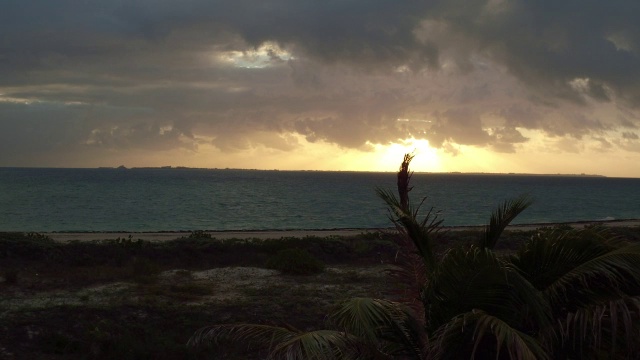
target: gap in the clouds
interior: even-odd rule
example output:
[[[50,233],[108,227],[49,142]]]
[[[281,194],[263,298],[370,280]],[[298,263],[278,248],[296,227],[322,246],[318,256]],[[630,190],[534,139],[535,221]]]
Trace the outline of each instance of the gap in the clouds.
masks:
[[[242,68],[262,68],[274,66],[287,61],[294,59],[293,55],[288,51],[280,47],[277,43],[271,42],[265,42],[258,47],[239,50],[232,50],[219,53],[216,56],[217,60],[226,63],[228,63],[235,67]]]

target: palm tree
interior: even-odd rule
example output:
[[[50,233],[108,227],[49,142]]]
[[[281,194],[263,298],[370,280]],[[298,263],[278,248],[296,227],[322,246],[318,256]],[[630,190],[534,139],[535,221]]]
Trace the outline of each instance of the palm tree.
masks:
[[[527,195],[505,202],[494,211],[484,231],[472,246],[456,246],[439,255],[433,249],[442,229],[438,214],[431,209],[421,221],[417,218],[422,202],[415,206],[409,199],[411,173],[408,168],[413,156],[405,155],[398,174],[398,198],[390,191],[378,189],[378,194],[388,206],[390,218],[398,230],[398,253],[396,266],[390,273],[402,286],[393,300],[357,298],[340,303],[328,317],[332,330],[302,332],[292,328],[245,324],[227,324],[210,326],[198,330],[189,341],[191,346],[220,341],[253,342],[267,349],[268,357],[275,359],[376,359],[507,358],[518,359],[595,358],[599,355],[636,358],[639,350],[633,339],[640,335],[640,244],[628,244],[602,229],[588,228],[577,230],[548,229],[539,232],[513,254],[501,255],[494,251],[506,226],[532,203]]]
[[[640,327],[638,321],[640,310],[640,244],[628,244],[604,229],[591,227],[579,230],[562,231],[557,229],[546,230],[531,239],[507,260],[540,292],[550,310],[549,314],[553,321],[550,327],[541,329],[538,338],[553,358],[563,357],[584,358],[586,354],[594,354],[598,352],[626,354],[630,358],[637,358],[640,353],[635,340],[640,334]]]

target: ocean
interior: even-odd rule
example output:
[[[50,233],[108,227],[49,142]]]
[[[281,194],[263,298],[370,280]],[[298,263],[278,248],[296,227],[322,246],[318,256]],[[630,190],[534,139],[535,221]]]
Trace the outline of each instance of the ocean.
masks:
[[[395,173],[236,170],[228,169],[141,168],[133,169],[0,168],[0,231],[46,232],[145,231],[236,230],[376,228],[391,226],[384,203],[374,194],[377,187],[395,190]],[[513,222],[518,224],[627,219],[640,219],[640,179],[585,176],[554,176],[459,174],[431,174],[415,173],[412,179],[414,190],[410,193],[414,202],[426,197],[422,213],[432,208],[441,213],[445,226],[478,225],[487,223],[491,211],[504,200],[528,193],[536,202]]]

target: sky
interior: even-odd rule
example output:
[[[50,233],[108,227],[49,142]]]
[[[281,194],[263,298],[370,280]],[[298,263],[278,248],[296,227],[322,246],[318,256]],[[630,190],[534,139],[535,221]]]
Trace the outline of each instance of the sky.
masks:
[[[543,0],[537,1],[511,0],[126,0],[95,1],[59,0],[3,0],[0,15],[0,166],[69,167],[128,166],[168,166],[309,170],[396,171],[404,153],[415,152],[413,170],[439,172],[491,172],[587,174],[640,178],[640,2],[636,0]]]

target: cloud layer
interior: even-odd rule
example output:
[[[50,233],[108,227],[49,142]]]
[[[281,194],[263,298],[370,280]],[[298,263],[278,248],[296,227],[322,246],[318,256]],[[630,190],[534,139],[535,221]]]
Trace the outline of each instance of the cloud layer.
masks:
[[[113,151],[179,149],[196,152],[205,143],[230,154],[260,146],[289,152],[300,146],[298,135],[310,142],[323,142],[366,151],[376,144],[387,144],[407,138],[428,139],[432,145],[454,152],[457,145],[471,145],[505,153],[516,152],[530,141],[524,131],[564,140],[558,150],[569,151],[580,141],[600,144],[597,151],[639,151],[640,97],[640,4],[636,1],[412,1],[363,0],[338,1],[280,0],[248,1],[74,1],[8,1],[0,17],[0,165],[44,165],[57,155],[85,153],[94,158]]]

